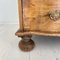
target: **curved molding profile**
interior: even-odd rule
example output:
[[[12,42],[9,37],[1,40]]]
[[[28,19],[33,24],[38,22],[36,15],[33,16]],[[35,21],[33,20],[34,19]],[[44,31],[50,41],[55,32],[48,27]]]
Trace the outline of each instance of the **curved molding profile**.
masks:
[[[23,33],[20,29],[14,34],[17,35],[19,37],[26,35],[34,35],[47,36],[60,36],[60,32],[48,32],[36,31],[26,31],[24,32],[23,30]]]

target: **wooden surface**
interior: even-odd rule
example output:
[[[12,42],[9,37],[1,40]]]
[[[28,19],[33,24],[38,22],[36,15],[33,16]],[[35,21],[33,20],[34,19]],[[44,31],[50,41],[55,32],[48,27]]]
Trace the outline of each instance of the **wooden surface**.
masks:
[[[19,14],[19,27],[22,32],[23,30],[23,7],[22,0],[18,0],[18,6],[19,10],[18,8]],[[21,24],[20,25],[20,23],[21,23]]]
[[[52,36],[60,36],[60,2],[59,4],[60,0],[48,0],[50,1],[46,0],[18,0],[18,4],[19,8],[18,6],[19,10],[19,22],[20,26],[19,30],[14,34],[17,35],[19,37],[23,37],[22,40],[21,42],[20,40],[19,47],[20,49],[24,51],[28,51],[32,50],[34,46],[34,42],[29,38],[27,40],[27,38],[30,34],[32,36],[33,35],[37,35]]]
[[[27,31],[23,32],[19,29],[15,34],[16,35],[19,37],[26,35],[35,35],[46,36],[60,36],[60,33],[58,32],[59,33],[55,32],[51,33],[53,32],[46,32],[34,31]]]
[[[23,9],[23,14],[22,12],[23,16],[23,22],[21,22],[19,23],[24,25],[22,26],[24,30],[37,31],[35,30],[42,32],[40,31],[47,32],[53,32],[51,33],[56,32],[60,32],[60,18],[56,21],[51,20],[48,16],[45,15],[49,13],[47,12],[55,12],[53,11],[58,10],[59,12],[60,8],[60,2],[59,4],[60,0],[48,0],[50,1],[46,0],[22,0],[22,3],[21,3],[23,6],[22,5]],[[20,3],[20,0],[19,1]],[[19,5],[20,5],[20,4],[19,3]],[[19,7],[19,9],[20,9],[20,8]],[[22,9],[22,8],[21,7],[21,9]],[[20,15],[20,14],[19,13],[19,15]]]

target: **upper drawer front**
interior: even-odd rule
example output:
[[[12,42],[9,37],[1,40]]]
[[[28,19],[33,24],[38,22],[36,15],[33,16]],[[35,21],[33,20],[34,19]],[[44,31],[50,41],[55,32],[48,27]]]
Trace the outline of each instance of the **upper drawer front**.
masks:
[[[60,22],[59,24],[60,20],[60,0],[23,0],[23,13],[24,27],[25,29],[34,30],[48,31],[51,32],[60,32],[59,26],[60,28]],[[36,28],[39,27],[38,29]]]

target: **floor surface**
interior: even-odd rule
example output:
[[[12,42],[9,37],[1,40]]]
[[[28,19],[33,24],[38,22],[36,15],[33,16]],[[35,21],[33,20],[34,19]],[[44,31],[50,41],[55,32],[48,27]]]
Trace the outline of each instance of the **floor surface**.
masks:
[[[18,29],[18,25],[16,24],[8,24],[4,25],[6,24],[1,24],[0,27],[0,60],[60,60],[60,37],[51,37],[37,36],[33,36],[32,38],[34,41],[36,46],[35,47],[31,52],[24,52],[19,49],[18,44],[21,39],[22,38],[18,38],[16,35],[15,37],[15,33]]]

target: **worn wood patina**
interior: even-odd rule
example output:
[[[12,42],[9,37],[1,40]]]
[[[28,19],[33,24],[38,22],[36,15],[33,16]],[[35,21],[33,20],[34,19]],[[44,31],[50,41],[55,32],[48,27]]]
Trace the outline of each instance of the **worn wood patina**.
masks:
[[[42,35],[47,36],[60,36],[60,0],[48,0],[50,1],[46,0],[18,0],[19,15],[19,19],[20,17],[19,22],[19,27],[20,27],[18,31],[17,30],[16,34],[18,37],[22,37],[23,38],[25,36],[27,36],[29,38],[28,36],[33,35],[40,35],[44,36]],[[27,47],[22,47],[25,48],[25,51],[29,50],[29,51],[33,49],[34,48],[31,48],[31,49]],[[30,47],[34,46],[35,45],[33,42],[32,46],[30,44]],[[33,40],[25,38],[26,41],[26,39],[31,41]],[[20,45],[24,45],[23,44],[19,44],[20,48],[22,49]],[[24,40],[24,39],[21,40],[25,41]],[[24,42],[27,43],[29,42]]]

